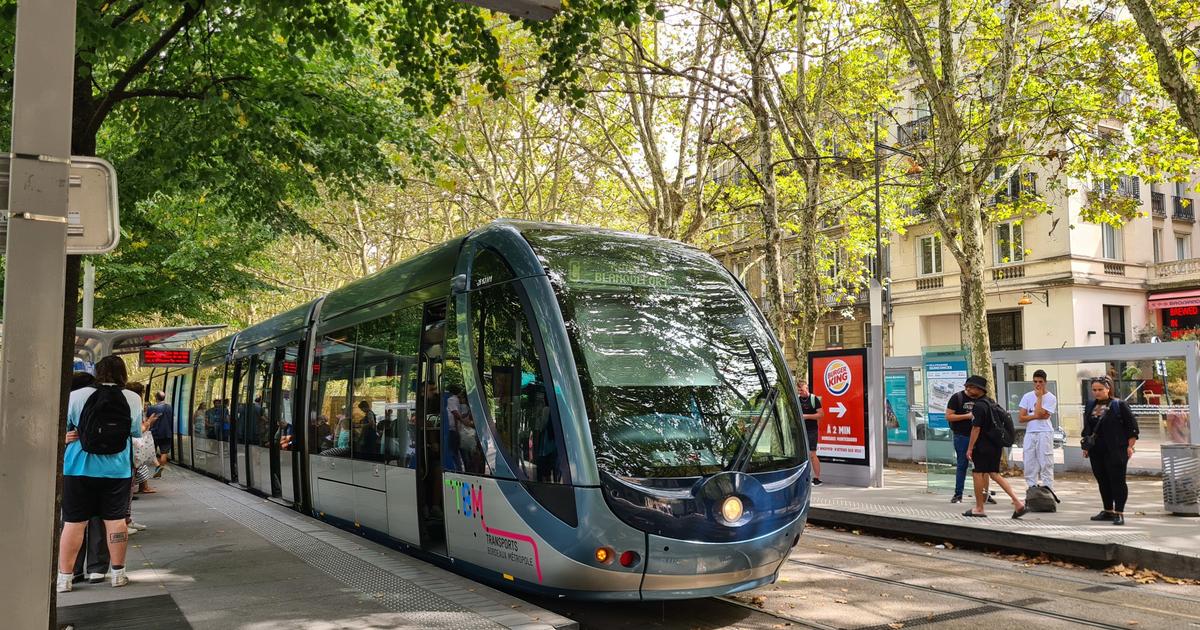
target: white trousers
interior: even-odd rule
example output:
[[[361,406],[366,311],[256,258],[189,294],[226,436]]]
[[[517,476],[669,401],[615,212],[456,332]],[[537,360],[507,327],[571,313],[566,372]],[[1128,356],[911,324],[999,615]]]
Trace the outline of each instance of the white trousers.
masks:
[[[1047,431],[1031,432],[1027,431],[1024,436],[1023,447],[1023,463],[1026,482],[1029,487],[1039,485],[1053,487],[1053,468],[1054,464],[1053,443],[1053,433]]]

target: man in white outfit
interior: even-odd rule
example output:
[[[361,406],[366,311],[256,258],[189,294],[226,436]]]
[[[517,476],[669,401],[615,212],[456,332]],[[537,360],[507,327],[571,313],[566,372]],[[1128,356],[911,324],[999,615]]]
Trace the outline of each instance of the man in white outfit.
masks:
[[[1057,410],[1057,398],[1046,389],[1046,373],[1039,369],[1033,375],[1034,390],[1025,394],[1019,403],[1019,419],[1026,427],[1023,445],[1023,458],[1025,477],[1028,487],[1040,486],[1053,487],[1053,427],[1052,418]]]

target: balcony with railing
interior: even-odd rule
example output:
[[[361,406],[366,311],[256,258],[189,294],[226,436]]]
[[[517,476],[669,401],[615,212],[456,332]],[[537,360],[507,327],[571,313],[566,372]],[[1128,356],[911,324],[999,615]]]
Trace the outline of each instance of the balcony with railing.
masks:
[[[926,115],[904,124],[899,125],[897,129],[897,143],[902,146],[909,145],[928,140],[931,136],[932,124],[932,116]]]
[[[1149,283],[1152,289],[1161,289],[1200,285],[1200,258],[1189,258],[1187,259],[1156,263],[1153,267],[1153,274]]]
[[[1194,204],[1193,200],[1187,197],[1177,196],[1173,196],[1173,219],[1191,222],[1195,221]]]
[[[1153,216],[1165,218],[1166,216],[1166,211],[1165,194],[1158,192],[1151,192],[1151,208]]]

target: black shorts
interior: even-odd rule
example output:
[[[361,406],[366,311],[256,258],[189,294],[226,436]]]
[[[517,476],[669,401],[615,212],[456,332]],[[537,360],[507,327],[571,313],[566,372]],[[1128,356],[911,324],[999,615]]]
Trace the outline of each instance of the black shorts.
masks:
[[[88,477],[82,476],[64,476],[63,487],[62,513],[64,522],[74,523],[85,522],[94,517],[98,517],[104,520],[122,520],[126,517],[129,505],[131,486],[130,477],[120,478]]]
[[[982,438],[978,440],[972,453],[972,467],[974,473],[1000,473],[1001,448],[993,444],[986,438]]]
[[[170,453],[173,445],[173,439],[168,437],[169,438],[160,439],[156,438],[154,441],[157,453],[161,455]]]
[[[806,434],[808,446],[808,450],[814,453],[817,449],[818,439],[818,426],[814,423],[806,423]]]

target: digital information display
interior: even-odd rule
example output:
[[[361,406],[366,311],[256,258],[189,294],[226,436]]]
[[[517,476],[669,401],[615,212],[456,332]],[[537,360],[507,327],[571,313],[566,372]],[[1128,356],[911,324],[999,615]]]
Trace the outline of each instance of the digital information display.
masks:
[[[1169,339],[1177,339],[1190,334],[1200,334],[1200,306],[1193,305],[1160,309],[1162,326],[1165,337]]]
[[[192,365],[192,351],[189,349],[144,349],[140,351],[140,365],[143,367],[184,367]]]

